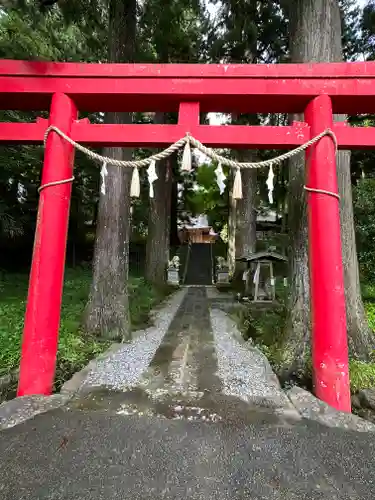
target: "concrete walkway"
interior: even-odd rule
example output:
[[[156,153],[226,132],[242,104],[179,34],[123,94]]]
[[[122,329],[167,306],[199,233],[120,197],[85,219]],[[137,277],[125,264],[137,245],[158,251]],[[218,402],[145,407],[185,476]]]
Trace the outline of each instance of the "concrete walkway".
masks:
[[[117,350],[95,363],[76,380],[76,394],[63,405],[0,433],[0,498],[5,500],[22,499],[182,499],[358,499],[372,499],[375,479],[375,434],[334,429],[302,417],[282,390],[265,357],[257,350],[242,343],[234,324],[225,313],[215,307],[205,288],[194,287],[177,292],[155,316],[154,326],[138,334],[132,343],[121,345]],[[8,404],[10,409],[17,405],[16,401]]]

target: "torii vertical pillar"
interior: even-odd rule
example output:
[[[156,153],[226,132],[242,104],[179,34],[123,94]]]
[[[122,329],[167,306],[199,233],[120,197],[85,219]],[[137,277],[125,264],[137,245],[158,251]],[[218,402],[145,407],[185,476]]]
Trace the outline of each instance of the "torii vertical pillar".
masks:
[[[340,226],[339,199],[335,196],[338,192],[335,145],[331,137],[325,136],[307,152],[308,176],[307,184],[308,188],[326,190],[334,195],[312,192],[308,192],[309,246],[312,323],[312,354],[314,389],[316,396],[338,410],[351,412],[350,388],[348,366],[348,358],[346,312]],[[332,104],[329,95],[320,95],[310,102],[305,112],[305,121],[309,124],[312,138],[333,125]]]
[[[45,395],[51,394],[53,383],[56,361],[65,260],[68,222],[72,185],[68,182],[42,189],[40,195],[36,230],[23,337],[18,390],[17,396],[41,394]],[[42,186],[52,182],[70,179],[73,174],[74,148],[54,132],[51,132],[47,140],[42,175]],[[64,94],[54,94],[52,98],[49,123],[69,135],[72,124],[77,117],[77,109],[72,100]]]

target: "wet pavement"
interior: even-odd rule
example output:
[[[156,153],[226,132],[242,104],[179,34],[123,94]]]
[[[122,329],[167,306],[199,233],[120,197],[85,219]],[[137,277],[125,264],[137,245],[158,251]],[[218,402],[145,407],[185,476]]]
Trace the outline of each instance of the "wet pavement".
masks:
[[[372,500],[374,496],[375,474],[375,437],[367,434],[331,429],[310,421],[301,421],[287,425],[281,421],[244,423],[240,421],[194,422],[141,415],[123,415],[110,411],[72,410],[60,409],[38,416],[34,419],[0,433],[0,499],[5,500],[154,500],[162,499],[179,500]]]
[[[147,371],[139,384],[155,397],[163,394],[184,396],[220,392],[220,382],[216,375],[217,369],[217,361],[205,287],[188,288],[186,295],[163,340],[156,352]]]
[[[226,418],[232,419],[241,414],[243,418],[250,418],[247,405],[237,398],[231,398],[223,395],[221,382],[217,375],[218,368],[206,289],[202,287],[192,287],[186,290],[186,294],[162,341],[137,385],[118,391],[108,387],[88,388],[69,404],[71,408],[103,411],[107,409],[122,414],[155,415],[166,418],[211,421],[216,421]]]
[[[301,419],[282,390],[265,357],[256,349],[246,347],[235,338],[235,326],[224,312],[214,309],[205,287],[192,287],[176,295],[156,318],[154,327],[144,331],[132,344],[126,344],[97,365],[74,398],[61,408],[35,417],[20,425],[0,432],[0,498],[5,500],[26,499],[108,500],[117,499],[248,499],[259,500],[372,499],[375,485],[375,434],[353,432],[329,428],[312,421]]]
[[[257,385],[254,399],[254,385],[250,380],[242,379],[245,373],[249,379],[249,368],[244,365],[243,358],[247,364],[251,363],[248,351],[242,352],[240,345],[225,344],[220,348],[216,338],[220,327],[215,320],[215,334],[212,329],[212,312],[205,287],[189,287],[168,329],[150,362],[137,383],[125,385],[119,391],[117,387],[106,386],[94,387],[87,385],[74,400],[69,403],[69,408],[99,410],[110,409],[124,415],[155,415],[167,418],[199,421],[239,420],[243,422],[264,421],[274,421],[276,417],[275,412],[267,410],[277,407],[290,412],[284,415],[286,422],[290,417],[291,405],[276,381],[272,380],[271,396],[268,400],[262,396],[269,390],[267,376],[274,377],[272,371],[267,375],[264,371],[264,358],[258,355],[256,371],[252,374]],[[225,359],[226,350],[232,355],[233,348],[236,359],[241,365],[232,367],[233,361]],[[224,313],[217,311],[226,336],[228,332]],[[221,353],[220,366],[225,366],[223,378],[219,377],[218,352]],[[228,369],[231,375],[229,381],[227,375]],[[293,417],[299,417],[295,411]]]

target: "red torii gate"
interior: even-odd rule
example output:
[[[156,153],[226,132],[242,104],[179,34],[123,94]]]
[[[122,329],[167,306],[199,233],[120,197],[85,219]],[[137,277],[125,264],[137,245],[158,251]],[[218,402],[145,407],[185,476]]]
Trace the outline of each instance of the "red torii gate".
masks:
[[[0,108],[20,110],[50,110],[49,120],[40,119],[33,123],[0,123],[0,142],[8,144],[41,144],[48,125],[54,125],[81,144],[90,146],[165,147],[189,133],[207,146],[255,149],[290,149],[301,145],[328,128],[335,133],[339,149],[372,149],[375,145],[375,128],[351,128],[343,123],[333,124],[333,113],[358,114],[375,112],[375,63],[348,63],[284,65],[174,65],[48,63],[2,60],[0,64]],[[312,317],[312,346],[315,392],[318,397],[340,410],[351,411],[348,369],[347,335],[338,198],[320,193],[308,193]],[[18,395],[50,394],[55,370],[71,188],[71,182],[41,190],[23,338]],[[305,113],[305,122],[282,127],[266,126],[209,126],[200,124],[199,112],[286,113]],[[311,188],[337,193],[335,148],[332,138],[325,136],[309,152],[307,185]],[[78,111],[98,111],[179,112],[178,125],[144,125],[90,124],[88,120],[78,120]],[[54,132],[47,139],[41,185],[72,178],[74,153],[72,146]]]

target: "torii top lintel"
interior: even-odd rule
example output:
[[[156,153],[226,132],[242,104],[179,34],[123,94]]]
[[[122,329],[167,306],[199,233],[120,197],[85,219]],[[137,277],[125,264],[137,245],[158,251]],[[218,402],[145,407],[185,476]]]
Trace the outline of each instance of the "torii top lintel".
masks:
[[[99,64],[43,62],[0,60],[0,110],[49,110],[53,94],[63,93],[72,99],[79,111],[178,112],[178,125],[123,124],[93,124],[82,120],[73,122],[70,134],[75,141],[87,146],[165,147],[178,140],[189,132],[207,146],[255,149],[290,149],[303,144],[311,138],[310,130],[306,123],[295,123],[290,126],[208,126],[200,123],[200,112],[247,113],[303,113],[309,103],[317,96],[324,94],[331,98],[333,112],[347,114],[375,113],[375,62],[265,65]],[[38,120],[34,123],[0,123],[0,142],[8,144],[41,144],[49,120]],[[354,128],[339,122],[332,127],[340,149],[373,149],[375,145],[375,127]]]
[[[43,110],[48,109],[51,95],[56,92],[62,92],[72,97],[81,111],[177,111],[181,102],[198,101],[202,112],[285,112],[292,113],[303,112],[308,102],[319,94],[328,94],[332,99],[334,113],[375,113],[375,62],[258,65],[132,64],[101,64],[38,62],[0,60],[0,109],[24,109]]]

